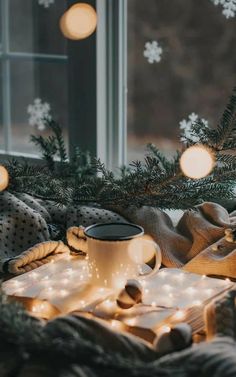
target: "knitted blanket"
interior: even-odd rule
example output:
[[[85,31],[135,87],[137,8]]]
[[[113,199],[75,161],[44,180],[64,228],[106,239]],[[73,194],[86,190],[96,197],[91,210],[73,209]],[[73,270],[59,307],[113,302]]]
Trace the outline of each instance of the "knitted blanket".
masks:
[[[0,377],[7,377],[11,376],[18,377],[107,377],[118,377],[122,375],[126,377],[170,377],[174,376],[181,377],[209,377],[234,377],[236,373],[236,343],[231,337],[216,337],[212,342],[196,344],[184,350],[161,357],[155,350],[133,336],[120,333],[114,331],[96,321],[88,319],[82,316],[74,315],[58,318],[45,324],[38,322],[24,314],[19,317],[24,320],[21,331],[15,331],[17,324],[8,312],[7,320],[1,317],[1,325],[5,324],[0,330],[1,335],[0,348]],[[14,325],[8,329],[11,318]]]
[[[3,263],[6,259],[15,258],[26,250],[39,243],[51,240],[61,240],[66,241],[66,229],[80,225],[86,226],[96,223],[129,221],[143,226],[146,233],[153,237],[161,248],[163,265],[167,267],[182,267],[190,271],[205,274],[218,274],[236,278],[234,231],[236,224],[235,212],[229,214],[226,209],[215,203],[204,203],[190,210],[180,213],[177,219],[173,216],[173,212],[166,212],[153,207],[129,208],[115,208],[111,210],[89,206],[58,207],[53,202],[38,200],[26,194],[15,194],[5,191],[0,194],[0,259]],[[54,244],[49,244],[42,253],[36,253],[44,258],[43,262],[48,262],[47,254],[62,252],[66,250],[65,246]],[[77,242],[70,245],[83,251],[84,242],[77,233]],[[37,267],[38,263],[31,263],[29,269]],[[31,257],[29,262],[33,262],[35,256]]]
[[[26,313],[20,323],[20,313],[19,309],[11,318],[3,305],[0,311],[0,376],[5,377],[39,377],[43,376],[74,377],[125,376],[129,377],[169,376],[190,377],[199,376],[232,377],[236,375],[236,344],[234,339],[220,334],[211,342],[196,344],[185,350],[162,356],[145,343],[129,335],[117,333],[93,320],[82,317],[76,314],[58,318],[46,324],[31,318]],[[205,203],[180,215],[180,219],[173,221],[170,215],[155,208],[143,207],[138,209],[132,208],[110,210],[92,207],[57,207],[53,202],[43,202],[26,195],[14,195],[6,191],[0,194],[0,259],[15,257],[37,243],[52,240],[65,239],[66,230],[72,226],[86,226],[97,222],[130,221],[142,225],[147,233],[152,236],[161,247],[163,264],[167,266],[188,268],[191,263],[193,269],[199,267],[199,262],[210,258],[211,262],[200,266],[204,270],[209,265],[215,267],[220,260],[219,272],[235,274],[235,264],[231,267],[234,256],[235,241],[234,236],[235,220],[234,213],[230,214],[222,207],[214,203]]]

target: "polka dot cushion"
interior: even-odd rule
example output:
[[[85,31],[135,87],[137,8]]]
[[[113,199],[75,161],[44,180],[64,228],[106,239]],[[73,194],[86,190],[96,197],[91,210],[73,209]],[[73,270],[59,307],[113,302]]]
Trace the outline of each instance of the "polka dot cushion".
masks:
[[[36,211],[32,203],[32,208],[30,207],[30,203],[26,204],[29,198],[25,202],[19,199],[11,193],[5,191],[0,194],[0,258],[14,257],[35,244],[44,241],[49,240],[50,238],[49,230],[45,219],[40,212]],[[48,220],[50,217],[48,213]]]
[[[74,208],[69,208],[67,212],[67,228],[71,226],[77,226],[81,225],[85,227],[97,223],[99,223],[126,222],[126,220],[121,216],[111,211],[99,208],[90,207],[86,206],[80,206],[82,207]]]
[[[60,229],[60,235],[65,236],[66,231],[69,227],[82,225],[86,227],[95,223],[116,222],[126,222],[124,218],[111,211],[99,208],[92,208],[87,206],[67,207],[63,206],[59,207],[55,203],[48,201],[37,200],[26,194],[18,194],[14,195],[6,191],[0,193],[0,259],[12,258],[38,243],[49,240],[58,239],[58,234],[57,229]]]

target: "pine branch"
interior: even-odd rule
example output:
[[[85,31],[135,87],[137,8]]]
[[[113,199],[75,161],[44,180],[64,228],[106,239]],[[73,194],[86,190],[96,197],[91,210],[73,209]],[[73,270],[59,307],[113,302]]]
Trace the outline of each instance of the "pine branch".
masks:
[[[215,144],[214,146],[216,150],[230,149],[235,148],[236,142],[235,138],[236,134],[236,88],[234,88],[233,93],[227,106],[223,114],[222,118],[218,127],[217,127],[215,140]]]
[[[236,144],[236,92],[235,90],[223,115],[219,126],[215,129],[210,129],[199,119],[193,127],[193,136],[198,142],[211,148],[216,158],[216,164],[214,169],[208,177],[198,180],[193,180],[184,176],[180,168],[179,162],[181,153],[177,151],[176,155],[170,159],[166,158],[153,144],[148,144],[148,152],[143,162],[135,161],[127,167],[122,167],[119,176],[108,170],[100,160],[92,158],[89,153],[85,153],[76,148],[74,152],[74,156],[69,162],[60,126],[55,122],[51,120],[49,124],[53,133],[49,138],[38,137],[32,137],[33,142],[41,149],[45,162],[43,166],[32,166],[26,162],[19,163],[13,160],[6,165],[11,177],[9,189],[18,192],[26,192],[36,197],[53,200],[59,204],[91,204],[105,207],[114,206],[140,206],[144,205],[157,206],[161,208],[186,208],[191,207],[205,200],[216,200],[220,198],[234,198],[233,186],[236,179],[236,158],[235,154]],[[54,159],[58,154],[61,160],[55,164]],[[194,140],[187,140],[189,145],[194,145]]]
[[[46,119],[47,124],[48,126],[53,132],[56,145],[56,151],[58,154],[60,158],[60,162],[63,163],[65,163],[68,159],[66,148],[62,133],[62,130],[58,123],[56,122],[52,119]]]

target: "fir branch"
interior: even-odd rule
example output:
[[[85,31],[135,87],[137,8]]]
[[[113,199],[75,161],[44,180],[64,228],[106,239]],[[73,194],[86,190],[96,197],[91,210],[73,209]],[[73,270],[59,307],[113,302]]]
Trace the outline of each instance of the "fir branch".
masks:
[[[166,158],[153,144],[148,144],[148,152],[143,162],[135,161],[127,167],[122,167],[119,176],[108,170],[100,160],[92,158],[89,153],[85,153],[76,148],[72,159],[68,160],[60,126],[55,121],[49,121],[53,134],[47,138],[39,137],[31,138],[40,148],[43,153],[45,164],[41,166],[34,166],[24,161],[20,163],[13,160],[7,164],[7,168],[11,177],[9,190],[20,192],[26,192],[36,197],[53,200],[57,203],[66,205],[77,204],[91,204],[105,207],[114,206],[140,206],[144,205],[157,206],[161,208],[186,208],[191,207],[205,200],[216,200],[220,198],[234,198],[233,186],[236,179],[236,158],[235,154],[236,144],[235,122],[236,106],[236,92],[235,90],[224,113],[219,126],[215,129],[210,129],[199,119],[193,127],[193,139],[204,145],[210,147],[215,155],[216,161],[215,168],[208,177],[198,180],[193,180],[184,176],[180,168],[179,162],[181,153],[177,151],[176,155],[170,159]],[[54,160],[56,155],[60,155],[60,161],[55,164]],[[188,144],[192,145],[197,143],[189,139]]]
[[[216,150],[228,149],[232,149],[235,148],[236,144],[235,135],[236,137],[236,88],[234,88],[234,89],[229,102],[224,112],[219,125],[216,131],[215,144],[214,146]]]
[[[51,119],[46,119],[47,124],[48,126],[53,132],[56,145],[56,151],[58,154],[60,158],[60,162],[63,163],[65,163],[68,159],[68,154],[67,156],[66,148],[62,133],[62,130],[58,123],[54,121],[54,120],[50,118]]]

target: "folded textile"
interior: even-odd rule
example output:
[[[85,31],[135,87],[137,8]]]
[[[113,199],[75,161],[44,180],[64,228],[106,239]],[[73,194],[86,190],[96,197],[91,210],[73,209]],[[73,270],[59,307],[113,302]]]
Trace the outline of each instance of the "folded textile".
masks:
[[[50,260],[46,256],[52,255],[54,245],[49,243],[51,239],[57,241],[61,239],[66,241],[66,232],[69,227],[82,225],[87,226],[97,222],[125,222],[126,220],[119,215],[108,210],[83,206],[71,207],[67,208],[64,206],[59,207],[55,203],[36,199],[27,194],[14,194],[5,191],[0,193],[0,272],[5,262],[11,259],[9,263],[11,273],[21,273],[37,267],[40,264]],[[38,258],[39,243],[48,242],[42,245],[41,251],[43,250],[43,258]],[[75,247],[76,237],[68,237],[69,245]],[[19,265],[26,266],[26,260],[30,261],[31,265],[23,269],[19,269]]]
[[[7,264],[7,272],[17,275],[30,271],[34,269],[52,261],[56,261],[58,259],[63,255],[70,253],[70,249],[61,241],[45,241],[34,246],[25,251],[17,256],[16,257],[4,260],[4,258],[0,263],[0,267],[2,263],[2,270],[4,271],[5,262]]]
[[[31,377],[52,376],[63,377],[67,376],[74,377],[104,377],[108,376],[118,377],[122,375],[128,377],[145,377],[154,376],[165,377],[169,376],[186,377],[198,376],[231,377],[236,376],[236,342],[230,337],[217,337],[213,341],[196,344],[184,350],[162,356],[144,342],[133,336],[114,331],[99,321],[90,319],[80,315],[70,315],[57,318],[45,324],[38,323],[25,314],[20,333],[17,326],[12,326],[13,317],[5,319],[5,327],[1,329],[1,335],[0,354],[0,373],[2,377],[12,376],[19,377]],[[0,310],[4,312],[7,308],[1,306]],[[11,311],[11,316],[15,315]],[[26,332],[25,336],[21,335]]]
[[[204,321],[206,325],[206,333],[208,341],[216,336],[229,336],[236,340],[236,301],[235,303],[236,295],[236,287],[222,294],[212,301],[205,307],[204,312]]]
[[[85,227],[95,223],[116,222],[124,222],[128,221],[143,226],[145,232],[149,235],[159,244],[162,254],[162,262],[165,267],[183,267],[192,272],[207,274],[215,274],[236,277],[236,269],[233,262],[236,257],[234,250],[234,238],[231,243],[224,233],[231,228],[233,232],[236,227],[236,217],[234,212],[230,215],[225,208],[215,203],[206,202],[189,210],[185,211],[177,222],[172,216],[171,212],[162,211],[157,208],[144,206],[140,208],[135,207],[106,209],[86,206],[58,207],[53,202],[38,200],[26,194],[14,194],[5,191],[0,194],[0,256],[1,260],[15,257],[36,244],[47,241],[61,239],[66,242],[66,233],[69,246],[86,252],[86,241],[76,228],[81,225]],[[221,247],[212,253],[211,246],[217,243],[224,246],[224,254]],[[62,234],[57,230],[62,228]]]
[[[162,262],[165,267],[184,267],[186,270],[203,274],[212,274],[228,276],[229,271],[231,277],[236,277],[236,265],[231,263],[235,257],[231,252],[236,248],[233,242],[229,242],[225,239],[220,242],[224,244],[225,253],[224,254],[224,267],[221,272],[221,264],[212,264],[221,254],[220,248],[214,251],[214,258],[211,258],[211,254],[207,253],[207,262],[201,264],[202,258],[205,250],[219,240],[224,238],[226,229],[235,229],[236,223],[235,218],[235,214],[229,215],[226,209],[215,203],[206,202],[184,212],[176,226],[174,226],[171,218],[164,212],[157,208],[149,207],[123,209],[118,211],[130,221],[142,225],[146,232],[159,244],[162,254]]]

